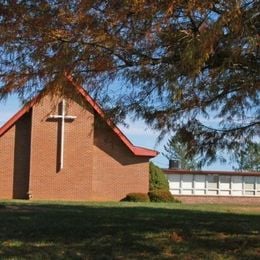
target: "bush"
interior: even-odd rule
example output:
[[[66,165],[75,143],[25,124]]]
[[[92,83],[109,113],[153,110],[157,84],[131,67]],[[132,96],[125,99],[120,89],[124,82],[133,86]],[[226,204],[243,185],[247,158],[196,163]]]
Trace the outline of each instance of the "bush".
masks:
[[[120,201],[136,202],[149,202],[150,200],[148,194],[144,193],[131,193],[127,194],[125,198]]]
[[[173,196],[169,191],[157,190],[155,191],[150,191],[148,194],[151,202],[179,202],[181,201],[179,201],[173,197]]]
[[[158,190],[162,190],[169,191],[169,186],[167,178],[164,174],[162,170],[151,162],[150,161],[149,168],[149,190],[151,191]]]

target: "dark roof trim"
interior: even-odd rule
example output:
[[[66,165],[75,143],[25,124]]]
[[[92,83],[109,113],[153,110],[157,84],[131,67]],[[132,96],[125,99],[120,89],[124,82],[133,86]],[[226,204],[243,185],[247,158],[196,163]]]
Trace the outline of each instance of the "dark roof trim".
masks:
[[[162,169],[165,174],[187,174],[204,175],[231,175],[248,176],[260,176],[260,172],[246,171],[241,172],[239,171],[212,171],[204,170],[206,171],[200,170],[194,170],[176,169]]]

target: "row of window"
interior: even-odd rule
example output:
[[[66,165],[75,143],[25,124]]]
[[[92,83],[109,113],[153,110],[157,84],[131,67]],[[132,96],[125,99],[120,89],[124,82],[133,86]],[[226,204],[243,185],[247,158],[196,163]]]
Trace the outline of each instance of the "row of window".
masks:
[[[238,176],[216,175],[209,175],[177,174],[167,174],[168,179],[171,193],[177,195],[177,194],[190,195],[217,195],[248,196],[260,196],[260,176]]]

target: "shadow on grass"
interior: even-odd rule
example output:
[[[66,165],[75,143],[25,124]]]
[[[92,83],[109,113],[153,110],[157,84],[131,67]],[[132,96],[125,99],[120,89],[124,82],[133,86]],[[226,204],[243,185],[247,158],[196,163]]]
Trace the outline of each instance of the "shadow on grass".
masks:
[[[135,259],[139,258],[160,259],[220,259],[224,258],[235,259],[260,259],[260,226],[259,215],[252,215],[211,212],[207,212],[178,208],[148,207],[136,206],[121,203],[120,205],[113,204],[109,206],[95,204],[79,205],[44,204],[20,205],[8,205],[0,210],[0,257],[15,258],[44,258],[101,259]]]

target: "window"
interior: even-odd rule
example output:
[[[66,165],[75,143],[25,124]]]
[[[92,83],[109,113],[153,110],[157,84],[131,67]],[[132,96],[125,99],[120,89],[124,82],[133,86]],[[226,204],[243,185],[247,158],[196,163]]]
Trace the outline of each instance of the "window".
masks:
[[[217,195],[218,193],[218,179],[219,179],[217,175],[208,175],[207,178],[207,183],[208,195]]]
[[[254,192],[255,186],[255,178],[254,176],[250,177],[252,176],[245,176],[244,179],[244,193],[245,195],[249,195],[250,196],[255,195],[255,190]]]
[[[188,195],[189,194],[193,194],[193,175],[189,174],[182,175],[182,194]]]
[[[230,195],[231,193],[231,176],[219,176],[219,187],[220,185],[219,190],[220,188],[219,194],[222,195]]]
[[[260,177],[256,177],[256,195],[259,196],[260,196]]]
[[[232,196],[260,196],[260,176],[251,176],[227,175],[221,174],[223,175],[214,175],[210,174],[206,175],[198,174],[192,174],[168,174],[167,176],[169,180],[170,191],[172,194],[195,195],[209,195]]]
[[[194,175],[194,194],[199,195],[203,195],[205,194],[206,180],[206,175]]]
[[[243,195],[243,183],[242,185],[243,181],[243,177],[241,176],[232,176],[231,181],[232,179],[232,195],[236,196],[240,196]]]
[[[179,174],[168,174],[169,184],[170,192],[173,194],[180,194],[180,187],[181,179]]]

